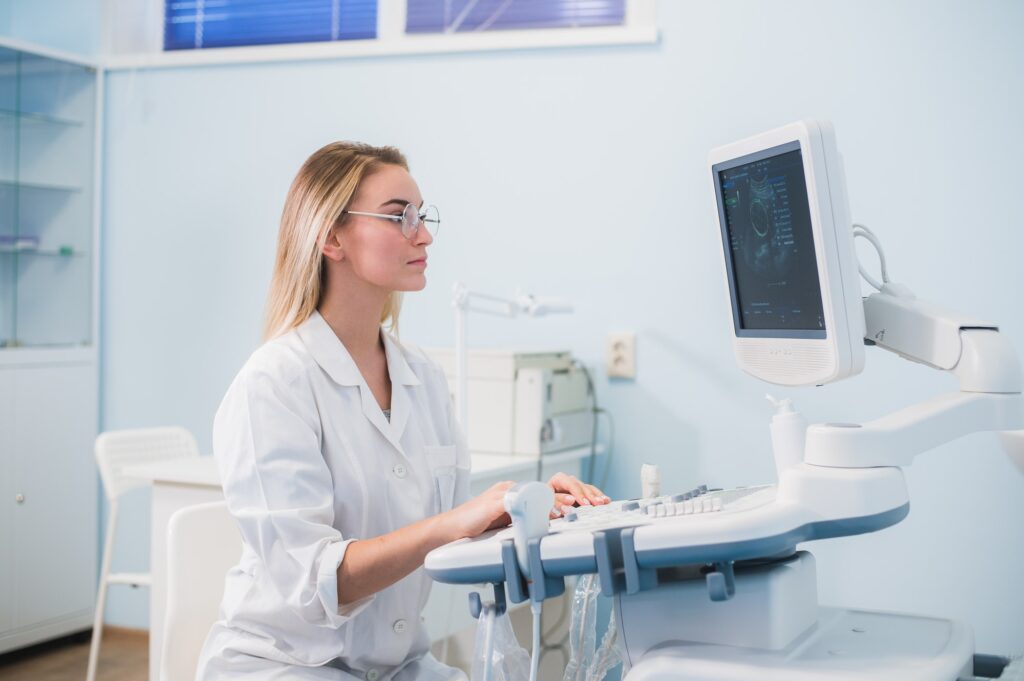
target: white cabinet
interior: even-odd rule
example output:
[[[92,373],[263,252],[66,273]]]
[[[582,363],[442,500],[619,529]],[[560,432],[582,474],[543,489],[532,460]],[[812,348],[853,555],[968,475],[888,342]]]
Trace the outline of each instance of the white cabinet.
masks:
[[[8,374],[0,374],[0,637],[14,628],[14,615],[13,600],[14,594],[13,563],[9,558],[14,546],[14,524],[16,493],[12,475],[14,464],[14,458],[12,454],[14,448],[13,419],[14,394],[13,385]]]
[[[5,549],[0,553],[0,652],[90,626],[96,582],[97,530],[97,481],[91,446],[96,432],[96,363],[84,361],[30,366],[0,366],[0,403],[11,407],[4,415],[2,468],[4,476],[0,534]]]
[[[98,424],[97,355],[98,226],[97,145],[103,77],[96,67],[77,58],[0,41],[0,653],[90,627],[96,589],[98,481],[92,450]]]

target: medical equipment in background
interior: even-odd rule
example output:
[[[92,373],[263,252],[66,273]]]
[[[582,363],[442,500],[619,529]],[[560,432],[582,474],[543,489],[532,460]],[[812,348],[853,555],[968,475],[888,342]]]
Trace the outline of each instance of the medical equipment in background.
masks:
[[[530,457],[591,445],[595,417],[593,392],[586,373],[567,351],[472,350],[467,352],[466,371],[462,379],[454,377],[458,361],[457,353],[446,347],[425,350],[443,369],[451,384],[464,386],[467,397],[465,404],[467,420],[464,424],[469,449],[473,452],[503,454]]]
[[[1012,347],[994,325],[951,314],[915,298],[906,287],[884,280],[863,303],[856,295],[856,266],[841,161],[830,124],[805,120],[714,150],[710,155],[738,364],[756,377],[783,385],[819,385],[856,374],[863,366],[861,343],[881,346],[916,362],[952,372],[960,381],[960,390],[866,424],[812,424],[801,439],[802,419],[791,404],[780,404],[771,431],[779,484],[717,490],[702,484],[682,493],[576,509],[551,522],[546,535],[527,539],[528,572],[517,559],[521,530],[503,529],[441,547],[427,555],[424,569],[438,582],[495,584],[495,600],[538,603],[563,592],[565,576],[597,573],[603,594],[612,596],[630,681],[673,681],[714,678],[718,681],[898,679],[909,681],[946,681],[983,678],[1024,679],[1022,659],[974,654],[973,634],[968,624],[935,618],[825,607],[818,605],[814,558],[797,547],[801,542],[868,533],[897,524],[909,513],[908,489],[901,469],[919,453],[974,431],[1016,431],[1024,427],[1021,366]],[[1002,445],[1019,464],[1024,434],[1001,432]]]
[[[453,287],[453,295],[452,304],[455,310],[456,333],[455,344],[456,409],[460,425],[465,429],[467,422],[468,393],[467,388],[467,316],[470,311],[510,318],[515,318],[520,315],[538,317],[550,314],[569,313],[573,311],[573,306],[566,301],[552,298],[541,298],[529,294],[517,293],[514,298],[508,299],[472,291],[461,282],[456,282]]]

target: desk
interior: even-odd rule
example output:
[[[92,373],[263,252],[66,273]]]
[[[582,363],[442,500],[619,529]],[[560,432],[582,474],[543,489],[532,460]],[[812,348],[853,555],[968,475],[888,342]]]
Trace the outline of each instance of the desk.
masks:
[[[152,577],[150,600],[149,679],[158,681],[166,595],[166,578],[167,568],[166,545],[168,522],[173,513],[186,506],[224,499],[219,474],[212,456],[193,458],[130,467],[125,470],[126,475],[152,482],[151,541],[150,569]],[[465,586],[435,584],[423,614],[431,640],[440,640],[470,625],[473,621],[468,612],[467,595],[473,588]],[[504,479],[523,481],[537,479],[538,459],[493,454],[473,453],[471,457],[471,494],[478,494],[495,482]],[[582,461],[591,454],[588,446],[544,456],[541,460],[541,479],[547,479],[556,472],[561,471],[579,476]]]

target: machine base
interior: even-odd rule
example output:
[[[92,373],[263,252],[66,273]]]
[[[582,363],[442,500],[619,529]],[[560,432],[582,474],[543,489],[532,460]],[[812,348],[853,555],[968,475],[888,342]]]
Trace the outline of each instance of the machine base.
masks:
[[[621,593],[616,595],[615,607],[627,660],[634,663],[643,658],[647,651],[667,641],[686,641],[687,645],[706,644],[729,648],[784,649],[812,628],[818,620],[815,560],[809,552],[801,551],[788,558],[760,563],[750,562],[735,565],[735,591],[727,600],[711,601],[704,567],[696,566],[658,571],[658,588],[633,594]]]
[[[860,681],[897,678],[901,681],[954,681],[959,678],[971,678],[974,670],[974,643],[972,630],[963,623],[933,618],[866,611],[819,608],[817,624],[782,650],[771,650],[669,641],[648,651],[624,677],[624,681]]]

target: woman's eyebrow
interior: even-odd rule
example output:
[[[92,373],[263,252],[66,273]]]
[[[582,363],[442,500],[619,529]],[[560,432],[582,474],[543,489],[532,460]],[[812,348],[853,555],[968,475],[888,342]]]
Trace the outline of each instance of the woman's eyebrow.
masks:
[[[385,208],[391,205],[391,204],[395,204],[404,207],[412,202],[405,199],[394,198],[380,205],[381,209]],[[417,207],[422,207],[422,203]]]

